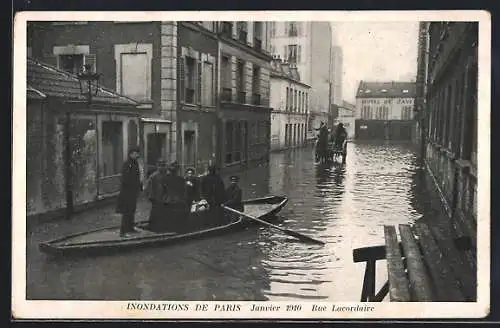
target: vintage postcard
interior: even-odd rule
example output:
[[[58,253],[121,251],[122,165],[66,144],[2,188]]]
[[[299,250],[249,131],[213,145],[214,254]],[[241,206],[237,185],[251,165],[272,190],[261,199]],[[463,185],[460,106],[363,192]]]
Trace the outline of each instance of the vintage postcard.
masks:
[[[15,319],[248,319],[479,318],[488,315],[490,307],[490,125],[491,17],[486,11],[239,12],[21,12],[15,16],[13,177],[12,314]]]

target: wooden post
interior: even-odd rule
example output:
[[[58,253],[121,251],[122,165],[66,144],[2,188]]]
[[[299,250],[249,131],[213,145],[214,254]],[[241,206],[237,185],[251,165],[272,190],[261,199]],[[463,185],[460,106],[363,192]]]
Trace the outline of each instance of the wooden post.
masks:
[[[366,264],[365,272],[362,291],[361,302],[363,302],[368,301],[368,302],[373,300],[375,295],[375,263],[376,263],[374,259],[369,259]]]

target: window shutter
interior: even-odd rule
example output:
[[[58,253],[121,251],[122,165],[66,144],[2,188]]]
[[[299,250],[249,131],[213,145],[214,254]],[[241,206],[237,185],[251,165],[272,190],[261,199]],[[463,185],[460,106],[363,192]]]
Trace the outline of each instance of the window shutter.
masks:
[[[202,89],[203,85],[202,80],[202,61],[198,59],[196,67],[195,81],[196,99],[197,97],[196,101],[199,106],[202,102]]]
[[[289,23],[288,22],[284,22],[284,31],[285,33],[283,34],[288,35],[288,27]]]
[[[187,57],[183,56],[178,59],[178,73],[177,73],[179,81],[179,101],[184,102],[185,102],[185,88],[186,74],[185,70],[186,62],[186,58]]]
[[[96,54],[89,54],[84,56],[84,65],[91,65],[91,71],[92,73],[96,73],[97,72],[96,61]]]
[[[301,45],[298,45],[297,56],[297,63],[300,63],[301,61]]]

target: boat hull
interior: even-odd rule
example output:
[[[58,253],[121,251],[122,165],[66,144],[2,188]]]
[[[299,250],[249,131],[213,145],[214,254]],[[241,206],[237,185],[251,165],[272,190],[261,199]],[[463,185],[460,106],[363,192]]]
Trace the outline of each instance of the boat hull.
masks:
[[[155,246],[162,246],[182,243],[192,240],[220,235],[240,230],[255,222],[243,218],[227,215],[228,220],[227,223],[194,231],[183,233],[175,233],[171,232],[157,233],[146,230],[147,225],[147,221],[136,222],[136,228],[139,232],[131,237],[119,237],[120,226],[103,228],[71,235],[41,243],[38,248],[43,252],[55,256],[69,256],[99,254],[110,254],[119,251]],[[244,201],[245,213],[252,215],[266,221],[272,221],[277,213],[285,206],[288,200],[286,197],[274,196],[261,198]]]

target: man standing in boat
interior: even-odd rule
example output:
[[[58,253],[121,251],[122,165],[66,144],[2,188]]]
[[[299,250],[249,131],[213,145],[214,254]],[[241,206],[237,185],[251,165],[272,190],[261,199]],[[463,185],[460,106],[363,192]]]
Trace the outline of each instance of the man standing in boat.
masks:
[[[217,174],[215,165],[211,164],[208,168],[208,173],[202,178],[201,185],[201,192],[202,198],[207,201],[209,205],[209,209],[212,221],[218,222],[216,221],[222,220],[221,217],[223,214],[222,209],[220,206],[225,200],[225,188],[224,183],[220,176]]]
[[[151,203],[151,210],[149,218],[149,229],[156,232],[160,232],[162,229],[162,224],[166,218],[165,219],[166,209],[164,203],[164,193],[165,195],[164,187],[168,173],[168,169],[166,161],[163,159],[159,159],[157,162],[157,168],[155,172],[151,174],[151,175],[147,181],[146,189],[146,194]]]
[[[193,168],[188,168],[186,171],[185,181],[186,187],[185,185],[186,195],[186,200],[188,209],[190,210],[193,203],[193,202],[201,200],[200,199],[200,184],[199,180],[195,175],[195,169]]]
[[[230,181],[231,183],[229,187],[227,188],[226,193],[226,200],[224,204],[226,206],[234,209],[238,211],[243,212],[244,211],[244,207],[242,199],[242,191],[240,187],[238,185],[239,177],[237,176],[231,176]]]
[[[138,165],[139,152],[138,148],[131,148],[128,153],[128,157],[122,168],[121,175],[121,187],[117,201],[116,212],[121,214],[122,216],[120,235],[125,237],[135,232],[134,225],[134,220],[138,197],[142,189],[139,164]]]
[[[187,218],[185,209],[186,207],[186,203],[185,194],[186,196],[185,182],[184,178],[178,175],[179,167],[178,162],[173,162],[170,167],[170,174],[167,175],[164,186],[164,200],[168,217],[165,217],[166,223],[169,229],[178,232],[182,232],[185,228]]]

